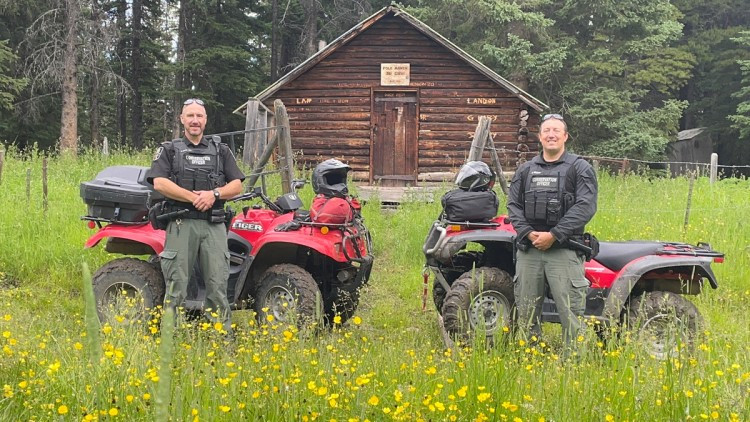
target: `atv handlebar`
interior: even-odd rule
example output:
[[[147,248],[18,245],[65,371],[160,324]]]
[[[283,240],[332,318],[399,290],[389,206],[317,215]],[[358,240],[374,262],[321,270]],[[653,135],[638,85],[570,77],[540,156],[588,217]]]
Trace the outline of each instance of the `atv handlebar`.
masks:
[[[227,200],[229,202],[235,202],[260,198],[264,204],[274,211],[278,213],[283,213],[283,210],[277,205],[270,200],[262,191],[262,187],[255,187],[252,192],[250,192],[236,196]]]

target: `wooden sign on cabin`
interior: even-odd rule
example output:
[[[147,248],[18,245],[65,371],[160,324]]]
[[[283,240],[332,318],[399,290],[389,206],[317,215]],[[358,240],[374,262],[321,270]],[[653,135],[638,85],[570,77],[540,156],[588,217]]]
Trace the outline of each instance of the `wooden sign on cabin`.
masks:
[[[381,63],[381,86],[408,86],[410,83],[410,63]]]

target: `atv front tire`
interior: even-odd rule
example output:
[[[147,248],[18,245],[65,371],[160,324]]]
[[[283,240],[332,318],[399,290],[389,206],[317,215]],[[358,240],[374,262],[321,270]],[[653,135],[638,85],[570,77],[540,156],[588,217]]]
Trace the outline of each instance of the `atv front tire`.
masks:
[[[321,296],[317,284],[311,275],[299,266],[291,264],[280,264],[271,267],[262,274],[255,300],[255,309],[261,323],[296,323],[299,328],[310,325],[320,320],[323,310]]]
[[[681,295],[663,291],[652,291],[631,298],[625,315],[628,328],[646,349],[650,355],[662,360],[677,356],[681,348],[693,346],[702,325],[702,317],[694,304]]]
[[[165,284],[163,275],[153,264],[139,259],[131,258],[119,258],[109,262],[97,270],[93,276],[92,281],[98,316],[101,322],[118,323],[139,323],[150,319],[149,312],[156,307],[163,304],[165,292]]]
[[[469,342],[475,334],[482,332],[491,341],[503,332],[504,328],[511,329],[513,322],[514,292],[512,278],[508,273],[498,268],[490,267],[481,267],[463,274],[452,284],[450,292],[446,295],[442,308],[442,313],[445,329],[455,340]]]

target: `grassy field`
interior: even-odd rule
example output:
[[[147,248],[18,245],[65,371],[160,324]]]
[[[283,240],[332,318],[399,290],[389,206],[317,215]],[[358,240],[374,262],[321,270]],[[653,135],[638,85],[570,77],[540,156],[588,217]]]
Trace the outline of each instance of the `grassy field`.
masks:
[[[726,263],[713,265],[721,287],[693,298],[706,320],[705,332],[695,351],[664,362],[644,354],[637,345],[623,340],[602,344],[593,336],[582,345],[586,357],[577,362],[560,360],[560,327],[545,324],[545,340],[552,348],[543,350],[517,342],[490,349],[444,349],[438,333],[433,306],[422,312],[422,242],[440,204],[409,203],[394,212],[382,213],[378,203],[367,203],[362,210],[374,237],[376,261],[370,284],[364,291],[357,316],[344,325],[313,335],[270,322],[259,325],[248,311],[235,312],[237,341],[228,347],[214,327],[199,320],[177,330],[173,342],[164,344],[146,328],[104,327],[97,331],[87,327],[84,309],[82,263],[93,270],[114,257],[101,249],[85,250],[82,245],[92,232],[80,218],[87,210],[79,195],[79,182],[92,179],[103,167],[118,164],[149,165],[150,153],[50,159],[48,210],[42,209],[42,158],[8,152],[0,186],[0,388],[0,420],[159,420],[166,413],[174,420],[301,420],[340,421],[417,420],[604,421],[750,420],[750,333],[747,314],[750,297],[750,180],[728,179],[711,186],[705,178],[696,180],[687,230],[683,230],[689,183],[686,179],[600,176],[599,212],[588,228],[603,240],[651,239],[709,243],[726,254]],[[313,192],[308,185],[301,194],[308,205]],[[172,361],[171,370],[160,363],[166,354]],[[26,187],[27,168],[32,176],[28,198]]]

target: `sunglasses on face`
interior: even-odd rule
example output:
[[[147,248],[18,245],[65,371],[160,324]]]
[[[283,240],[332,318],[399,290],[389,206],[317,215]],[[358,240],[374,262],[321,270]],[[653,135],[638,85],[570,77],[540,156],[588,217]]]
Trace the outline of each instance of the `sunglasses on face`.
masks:
[[[550,119],[554,119],[564,121],[563,115],[554,113],[555,114],[547,114],[542,117],[541,121],[543,122]]]
[[[183,105],[187,105],[195,103],[201,106],[204,106],[204,102],[202,100],[195,98],[189,98],[191,99],[187,99],[183,104]]]

